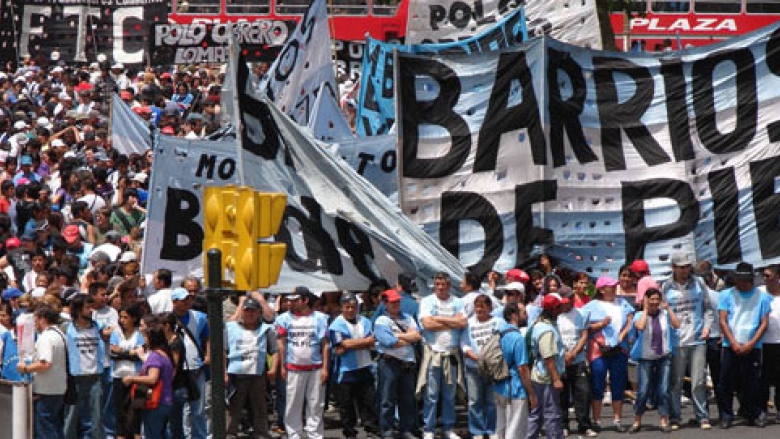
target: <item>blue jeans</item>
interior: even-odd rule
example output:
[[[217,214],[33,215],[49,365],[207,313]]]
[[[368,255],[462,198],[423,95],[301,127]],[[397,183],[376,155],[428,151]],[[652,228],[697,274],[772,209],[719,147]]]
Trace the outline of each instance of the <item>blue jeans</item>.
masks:
[[[165,429],[168,417],[171,411],[172,406],[160,404],[155,410],[144,410],[140,411],[143,428],[143,439],[165,439]]]
[[[65,423],[64,434],[66,439],[76,439],[81,437],[82,426],[86,426],[85,431],[90,431],[92,439],[105,439],[105,433],[102,422],[102,386],[100,375],[92,375],[88,376],[75,376],[76,392],[78,399],[76,405],[65,405]]]
[[[627,378],[627,368],[628,356],[622,353],[611,357],[600,357],[591,362],[591,378],[592,382],[591,393],[591,398],[594,402],[603,400],[606,386],[607,373],[609,373],[610,381],[611,397],[613,401],[622,401],[624,398],[624,394]]]
[[[396,406],[399,414],[399,428],[401,433],[411,432],[415,430],[417,411],[415,397],[415,384],[416,378],[414,369],[410,367],[405,368],[399,360],[380,358],[378,364],[378,381],[380,408],[379,417],[379,429],[382,436],[392,435]]]
[[[63,400],[63,395],[37,395],[34,404],[34,420],[35,424],[34,429],[35,439],[63,439],[62,419],[61,415],[64,403]]]
[[[451,383],[446,383],[444,376],[444,369],[440,366],[438,367],[430,366],[426,372],[427,376],[427,382],[426,389],[423,396],[423,410],[424,428],[425,432],[435,432],[437,425],[437,402],[441,400],[441,409],[442,427],[445,432],[453,430],[456,422],[455,411],[455,404],[457,385],[457,365],[454,361],[450,361],[450,371]]]
[[[667,356],[653,360],[649,360],[639,359],[637,369],[639,390],[634,405],[634,413],[638,416],[642,416],[646,410],[646,405],[649,395],[654,394],[657,399],[657,407],[659,415],[663,417],[669,416],[670,408],[670,397],[669,382],[671,371],[671,356]]]
[[[535,393],[538,399],[538,404],[535,408],[530,410],[528,421],[527,439],[536,439],[540,435],[543,425],[547,439],[564,439],[563,430],[561,421],[560,392],[554,388],[552,384],[543,384],[532,381],[532,385]]]
[[[104,371],[101,378],[103,397],[103,425],[107,435],[114,435],[116,427],[115,405],[113,399],[113,380],[111,376],[111,370],[107,367]]]
[[[492,385],[483,379],[479,374],[477,368],[465,367],[465,375],[468,399],[468,421],[469,433],[473,436],[491,435],[495,433],[496,427],[496,413],[495,400],[493,393]]]
[[[170,410],[170,437],[173,439],[180,439],[184,437],[184,427],[183,423],[184,415],[184,408],[187,404],[190,409],[191,433],[192,439],[206,439],[208,434],[207,429],[207,416],[205,412],[205,400],[206,396],[205,385],[205,374],[201,372],[197,374],[196,383],[200,394],[200,398],[194,401],[189,401],[186,388],[175,389],[173,397],[173,404]],[[186,370],[185,373],[191,373]]]
[[[275,406],[277,414],[277,418],[276,425],[284,429],[285,422],[284,421],[284,413],[286,405],[286,384],[280,377],[278,373],[275,381],[275,385],[276,397]]]
[[[685,379],[686,367],[691,371],[691,391],[695,416],[699,422],[709,419],[706,383],[706,358],[707,348],[706,344],[679,347],[672,361],[670,380],[671,389],[670,404],[670,420],[678,424],[681,420],[681,404],[682,390]]]

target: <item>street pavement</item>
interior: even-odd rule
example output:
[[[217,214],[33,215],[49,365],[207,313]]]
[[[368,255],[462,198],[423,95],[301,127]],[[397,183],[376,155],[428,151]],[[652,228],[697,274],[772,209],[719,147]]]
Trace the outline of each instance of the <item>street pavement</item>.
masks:
[[[630,437],[638,439],[672,437],[679,439],[705,438],[710,439],[741,439],[780,438],[780,425],[775,421],[776,417],[774,411],[770,413],[768,425],[764,428],[749,426],[744,420],[737,418],[730,429],[725,430],[718,428],[717,407],[711,402],[710,409],[712,429],[707,431],[701,430],[696,422],[685,423],[695,418],[691,405],[683,406],[683,424],[680,430],[674,431],[667,435],[661,432],[658,427],[660,418],[657,411],[650,411],[645,413],[642,423],[643,427],[641,431],[635,434],[617,433],[612,425],[612,412],[609,406],[604,407],[601,422],[603,430],[599,437],[604,438]],[[343,438],[339,424],[337,412],[328,412],[326,416],[326,427],[325,438]],[[457,415],[458,423],[455,431],[464,439],[468,438],[467,423],[467,414],[464,406],[459,405]],[[626,427],[630,427],[633,421],[633,407],[632,403],[625,403],[623,409],[622,424]],[[369,438],[359,427],[360,433],[357,438]],[[568,438],[585,439],[584,436],[573,434]],[[441,437],[441,432],[438,432],[437,439]]]

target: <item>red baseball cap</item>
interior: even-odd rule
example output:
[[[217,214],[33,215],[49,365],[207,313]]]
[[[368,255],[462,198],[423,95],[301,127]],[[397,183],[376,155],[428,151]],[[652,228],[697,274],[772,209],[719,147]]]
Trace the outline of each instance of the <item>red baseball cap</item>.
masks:
[[[401,298],[400,294],[394,289],[387,289],[389,290],[385,290],[382,294],[383,299],[388,302],[400,302]]]
[[[75,242],[80,235],[79,227],[76,225],[71,224],[71,225],[66,226],[62,232],[63,237],[68,244]]]
[[[561,297],[558,293],[552,293],[545,295],[542,301],[542,307],[544,310],[551,311],[553,310],[558,306],[570,303],[569,302],[569,299]]]
[[[508,271],[505,276],[508,282],[514,281],[525,282],[530,281],[530,277],[523,269],[515,268]]]
[[[15,248],[17,248],[21,246],[21,242],[19,238],[15,237],[11,237],[7,239],[6,238],[5,244],[7,249],[9,250]]]
[[[629,268],[637,275],[644,275],[650,273],[649,267],[646,261],[639,259],[633,261]]]

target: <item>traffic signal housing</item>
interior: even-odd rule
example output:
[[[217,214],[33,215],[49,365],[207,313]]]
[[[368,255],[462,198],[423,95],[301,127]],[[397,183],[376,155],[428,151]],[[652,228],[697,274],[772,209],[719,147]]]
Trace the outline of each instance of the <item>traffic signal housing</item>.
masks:
[[[286,206],[286,195],[279,193],[268,193],[260,192],[248,187],[223,186],[206,188],[204,195],[204,227],[205,231],[204,252],[215,247],[223,251],[223,265],[233,277],[225,276],[228,280],[232,279],[235,288],[241,290],[254,290],[271,286],[277,282],[286,252],[286,244],[273,242],[273,237],[279,230]]]

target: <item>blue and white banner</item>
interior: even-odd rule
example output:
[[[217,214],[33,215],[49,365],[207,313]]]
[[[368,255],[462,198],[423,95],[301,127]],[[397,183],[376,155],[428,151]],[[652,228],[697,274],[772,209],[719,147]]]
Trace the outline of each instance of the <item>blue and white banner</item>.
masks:
[[[308,125],[311,111],[318,94],[322,92],[331,93],[334,97],[338,95],[331,49],[331,43],[326,6],[326,0],[314,0],[300,21],[294,33],[269,69],[267,82],[264,91],[270,100],[284,113],[303,126]]]
[[[150,186],[149,215],[145,237],[143,270],[166,267],[181,275],[202,273],[202,186],[238,183],[239,160],[243,166],[245,185],[264,191],[286,193],[288,205],[280,231],[274,238],[287,244],[287,254],[279,282],[272,290],[289,291],[297,285],[305,285],[315,291],[361,290],[380,277],[393,281],[400,272],[415,273],[422,288],[431,283],[434,272],[445,271],[458,278],[463,274],[463,266],[366,180],[293,121],[285,116],[266,99],[254,95],[245,62],[235,62],[229,72],[238,70],[236,80],[240,112],[238,126],[240,152],[234,142],[188,141],[161,135],[155,151],[155,169]]]
[[[776,194],[780,163],[780,32],[777,26],[702,49],[658,55],[591,51],[545,38],[533,41],[519,49],[466,56],[399,57],[398,77],[400,201],[403,211],[467,265],[481,273],[493,267],[504,270],[523,263],[533,252],[544,249],[564,264],[595,276],[616,272],[619,266],[636,258],[647,259],[654,275],[663,276],[670,270],[669,254],[683,250],[722,267],[744,260],[759,265],[780,262],[780,195]]]
[[[467,39],[452,43],[434,44],[404,45],[380,42],[369,37],[367,41],[361,78],[360,98],[358,103],[356,128],[359,136],[372,136],[388,133],[395,121],[393,52],[433,55],[438,54],[474,54],[505,49],[527,40],[524,12],[522,8],[517,8],[497,24],[481,33]]]

